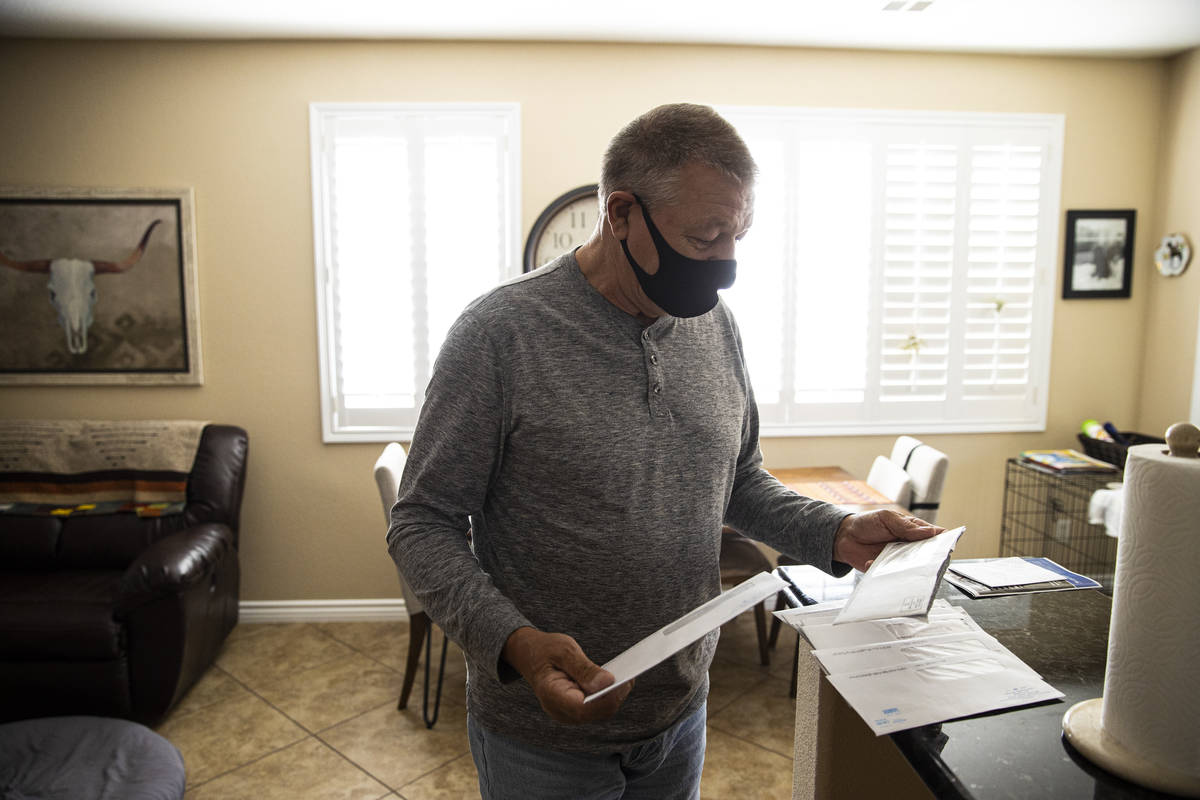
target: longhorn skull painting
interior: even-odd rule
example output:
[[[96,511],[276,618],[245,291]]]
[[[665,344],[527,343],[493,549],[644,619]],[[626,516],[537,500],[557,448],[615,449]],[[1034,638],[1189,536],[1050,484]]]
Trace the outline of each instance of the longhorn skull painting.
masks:
[[[190,241],[190,191],[142,195],[96,196],[96,190],[73,190],[84,196],[63,195],[10,197],[0,193],[0,383],[199,383],[193,269]]]
[[[87,333],[93,322],[93,309],[97,296],[95,277],[102,274],[123,272],[134,266],[142,257],[151,234],[161,220],[154,220],[147,228],[139,244],[125,260],[118,262],[72,258],[39,259],[16,262],[0,251],[0,265],[23,271],[50,275],[48,285],[50,302],[57,311],[59,321],[65,333],[68,352],[81,355],[87,351]]]

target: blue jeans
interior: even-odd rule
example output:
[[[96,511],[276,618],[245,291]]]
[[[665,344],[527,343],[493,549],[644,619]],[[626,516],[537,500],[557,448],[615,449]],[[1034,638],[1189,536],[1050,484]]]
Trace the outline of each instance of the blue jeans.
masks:
[[[561,797],[576,800],[695,800],[699,798],[706,739],[706,707],[702,706],[697,712],[677,723],[652,740],[627,752],[598,755],[561,752],[529,745],[484,729],[469,714],[468,727],[471,750],[478,771],[481,795],[484,800],[556,800]]]

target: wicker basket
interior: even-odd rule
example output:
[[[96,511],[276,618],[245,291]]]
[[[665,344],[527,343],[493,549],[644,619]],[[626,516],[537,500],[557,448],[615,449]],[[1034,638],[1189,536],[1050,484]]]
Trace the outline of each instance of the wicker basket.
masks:
[[[1122,437],[1127,441],[1129,445],[1124,445],[1091,437],[1083,433],[1077,435],[1085,453],[1089,456],[1105,461],[1123,469],[1127,456],[1127,447],[1133,445],[1159,443],[1165,443],[1164,438],[1149,436],[1134,432],[1120,431]]]

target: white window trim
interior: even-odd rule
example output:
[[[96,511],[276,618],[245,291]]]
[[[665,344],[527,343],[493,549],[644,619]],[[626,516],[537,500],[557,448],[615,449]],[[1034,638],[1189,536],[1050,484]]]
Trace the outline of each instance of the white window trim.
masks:
[[[332,243],[326,234],[331,213],[330,186],[323,149],[322,124],[328,116],[336,114],[397,111],[494,111],[511,115],[514,145],[508,161],[513,177],[508,183],[508,207],[511,212],[507,221],[514,275],[520,272],[521,229],[520,164],[520,104],[515,102],[471,103],[421,103],[387,102],[369,103],[313,102],[309,106],[310,160],[313,201],[314,271],[317,312],[320,410],[323,442],[332,443],[411,441],[415,425],[393,425],[384,423],[343,428],[336,424],[337,402],[334,374],[335,353],[333,300],[330,273]]]
[[[1049,164],[1043,172],[1042,197],[1052,200],[1039,208],[1039,234],[1035,272],[1034,321],[1030,341],[1044,344],[1031,352],[1030,381],[1033,386],[1033,414],[1023,419],[959,420],[911,420],[881,419],[866,421],[793,424],[760,423],[760,438],[805,436],[803,437],[893,434],[1015,432],[1044,431],[1046,427],[1051,360],[1060,219],[1062,214],[1061,187],[1065,117],[1061,114],[1029,114],[994,112],[936,112],[864,109],[818,108],[781,108],[760,106],[720,106],[716,110],[739,119],[756,116],[776,118],[782,109],[792,117],[823,121],[900,126],[952,125],[957,126],[1008,126],[1037,128],[1046,133]],[[1200,359],[1198,355],[1197,389],[1200,394]]]

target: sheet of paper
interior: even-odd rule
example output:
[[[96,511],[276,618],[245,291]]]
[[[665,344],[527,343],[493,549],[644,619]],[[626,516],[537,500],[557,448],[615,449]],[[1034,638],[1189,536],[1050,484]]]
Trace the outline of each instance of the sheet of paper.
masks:
[[[1049,582],[1061,580],[1063,576],[1048,569],[1019,557],[1008,557],[959,563],[952,562],[949,567],[951,571],[991,587],[1016,586]]]
[[[925,616],[930,608],[938,585],[956,543],[966,530],[964,526],[925,539],[911,542],[892,542],[885,546],[858,583],[834,624],[865,620],[905,616]]]
[[[852,673],[830,674],[827,678],[877,735],[998,709],[1061,698],[1063,694],[1046,683],[1024,664],[1006,651],[907,664]]]
[[[602,666],[606,670],[612,673],[616,679],[610,686],[586,697],[584,703],[597,699],[649,669],[759,602],[777,593],[787,583],[774,573],[762,572],[703,604],[674,622],[649,635]]]

